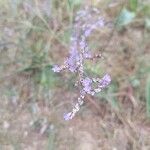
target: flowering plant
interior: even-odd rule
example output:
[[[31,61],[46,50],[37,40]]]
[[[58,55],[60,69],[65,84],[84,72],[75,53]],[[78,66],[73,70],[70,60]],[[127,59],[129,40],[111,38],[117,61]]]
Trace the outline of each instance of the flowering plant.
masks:
[[[88,45],[87,38],[91,35],[92,31],[96,29],[105,25],[105,21],[103,17],[98,17],[99,13],[100,13],[98,9],[94,8],[93,9],[89,8],[85,8],[85,10],[82,10],[78,12],[77,13],[74,24],[73,28],[73,32],[70,41],[71,39],[70,50],[69,55],[62,66],[56,65],[53,66],[52,70],[55,72],[59,72],[66,69],[73,73],[77,72],[78,76],[78,80],[75,85],[81,87],[80,90],[80,95],[77,100],[77,102],[71,112],[64,114],[64,120],[68,120],[72,119],[79,110],[81,106],[84,102],[85,95],[88,94],[93,95],[99,92],[111,83],[111,77],[107,74],[102,78],[92,78],[85,75],[84,68],[84,62],[86,59],[93,60],[93,59],[102,57],[102,55],[94,55],[92,54]]]

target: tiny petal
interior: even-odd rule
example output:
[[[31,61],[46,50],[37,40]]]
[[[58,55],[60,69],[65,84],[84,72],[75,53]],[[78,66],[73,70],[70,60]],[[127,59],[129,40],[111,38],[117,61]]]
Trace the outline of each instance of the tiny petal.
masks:
[[[87,38],[91,33],[91,29],[87,29],[84,34]]]
[[[55,72],[60,72],[61,70],[61,69],[58,65],[54,65],[56,66],[53,66],[52,70]]]
[[[93,97],[95,93],[94,91],[93,91],[88,94],[91,94]]]
[[[84,55],[84,57],[89,59],[93,57],[92,56],[90,52],[85,52]]]
[[[64,120],[68,121],[68,120],[72,119],[71,116],[72,112],[68,112],[70,113],[64,114],[63,118],[64,116]]]
[[[79,111],[80,108],[78,103],[76,103],[75,107],[77,112],[78,111]]]
[[[80,106],[83,105],[84,101],[80,98],[78,98],[78,102]]]
[[[106,74],[103,78],[103,80],[107,81],[107,83],[110,83],[111,82],[111,78],[109,74]]]
[[[110,84],[111,80],[111,79],[110,75],[106,74],[99,82],[99,86],[98,84],[99,88],[104,88]]]
[[[97,94],[98,93],[102,90],[99,88],[98,88],[94,90]]]
[[[97,23],[97,24],[99,27],[103,27],[104,25],[104,20],[100,19]]]
[[[82,83],[83,87],[83,90],[88,93],[90,93],[92,88],[91,85],[92,87],[92,80],[90,78],[86,77],[87,78],[83,79]]]

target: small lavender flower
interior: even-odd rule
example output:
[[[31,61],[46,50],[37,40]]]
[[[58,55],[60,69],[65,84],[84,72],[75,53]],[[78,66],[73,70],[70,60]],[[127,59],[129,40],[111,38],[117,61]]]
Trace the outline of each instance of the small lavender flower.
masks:
[[[73,47],[70,53],[70,55],[67,59],[65,63],[68,68],[71,72],[76,72],[78,66],[77,62],[79,61],[79,56],[78,51],[74,48]]]
[[[64,114],[64,118],[65,120],[69,120],[73,118],[78,111],[79,111],[81,106],[83,105],[85,96],[87,94],[93,95],[99,92],[110,84],[111,80],[110,76],[107,73],[102,79],[98,78],[91,78],[87,76],[85,76],[84,69],[84,61],[87,59],[101,58],[101,55],[92,55],[88,45],[87,38],[91,35],[92,31],[99,28],[104,26],[105,22],[103,17],[98,17],[97,19],[97,15],[100,13],[98,9],[94,8],[93,9],[85,8],[85,10],[82,10],[78,12],[75,18],[75,24],[74,22],[73,32],[70,41],[70,48],[69,55],[62,66],[55,65],[52,69],[55,72],[59,72],[65,69],[67,69],[72,72],[77,72],[79,76],[79,80],[76,82],[76,86],[80,86],[80,94],[77,100],[77,102],[74,106],[71,112]],[[96,88],[94,83],[96,83]]]
[[[64,114],[64,120],[67,120],[65,121],[72,119],[71,114],[71,112],[70,112],[66,114]]]
[[[86,77],[87,78],[83,79],[82,84],[83,85],[83,89],[86,93],[90,93],[92,89],[92,80],[90,78]]]
[[[111,81],[111,77],[107,74],[101,79],[103,80],[100,80],[98,85],[100,88],[104,88],[109,85]]]

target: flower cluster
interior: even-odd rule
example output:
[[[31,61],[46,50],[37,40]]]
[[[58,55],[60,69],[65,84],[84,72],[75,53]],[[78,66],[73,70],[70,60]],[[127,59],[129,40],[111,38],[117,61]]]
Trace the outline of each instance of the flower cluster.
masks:
[[[80,108],[80,106],[84,103],[83,99],[84,99],[86,94],[89,94],[93,96],[94,94],[99,92],[104,88],[108,86],[110,84],[111,80],[110,76],[107,73],[102,79],[96,78],[98,79],[92,78],[94,79],[91,79],[87,77],[84,80],[83,78],[82,84],[83,88],[80,92],[80,97],[79,97],[77,102],[71,112],[70,112],[66,114],[64,114],[64,118],[65,120],[69,120],[73,118],[75,116],[76,112],[78,112]],[[93,83],[96,82],[97,82],[97,88],[93,88],[92,86],[92,82]]]
[[[98,9],[94,8],[93,9],[89,8],[85,8],[85,10],[82,10],[78,12],[77,13],[74,24],[73,28],[73,32],[70,41],[71,41],[70,46],[69,56],[68,56],[65,61],[63,66],[56,65],[51,69],[55,72],[59,72],[63,70],[67,69],[72,72],[77,72],[79,76],[78,78],[77,85],[81,87],[80,90],[80,95],[78,98],[77,102],[70,113],[64,114],[64,120],[68,120],[72,119],[79,110],[81,105],[83,105],[85,96],[87,94],[94,95],[94,94],[99,92],[104,88],[110,84],[111,80],[110,76],[107,73],[102,79],[98,78],[91,78],[86,76],[84,72],[84,61],[87,59],[101,58],[101,55],[92,55],[90,49],[88,45],[88,37],[91,35],[92,31],[104,26],[105,25],[105,21],[103,17],[98,17],[100,13]]]

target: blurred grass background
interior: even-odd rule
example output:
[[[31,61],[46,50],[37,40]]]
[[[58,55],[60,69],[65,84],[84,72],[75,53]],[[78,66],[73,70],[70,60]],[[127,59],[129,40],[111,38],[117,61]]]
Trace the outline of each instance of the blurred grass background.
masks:
[[[144,0],[66,0],[62,1],[54,0],[0,0],[0,149],[5,150],[55,150],[114,150],[150,150],[150,46],[150,0]],[[55,74],[51,70],[53,64],[61,64],[68,53],[69,49],[69,43],[74,16],[77,11],[87,6],[94,6],[101,10],[101,14],[108,20],[114,24],[109,28],[98,29],[100,30],[92,36],[89,43],[93,51],[102,52],[106,59],[93,62],[86,62],[86,72],[97,77],[107,72],[112,76],[112,84],[108,89],[87,101],[77,116],[72,121],[68,122],[63,121],[62,114],[70,109],[72,103],[77,97],[77,91],[73,86],[76,76],[68,73]]]

